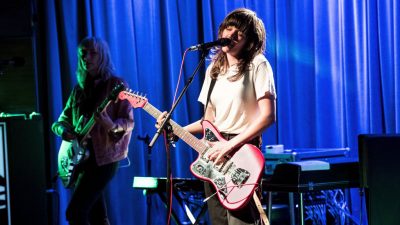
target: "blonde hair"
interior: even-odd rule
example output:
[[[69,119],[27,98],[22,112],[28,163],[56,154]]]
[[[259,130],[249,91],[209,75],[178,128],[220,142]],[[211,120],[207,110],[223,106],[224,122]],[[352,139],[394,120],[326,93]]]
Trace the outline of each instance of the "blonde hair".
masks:
[[[105,41],[97,37],[85,37],[80,43],[78,47],[78,65],[76,73],[79,86],[84,89],[86,80],[87,72],[84,68],[82,57],[82,48],[91,48],[95,50],[99,55],[98,76],[103,80],[107,79],[115,73],[114,67],[112,62],[108,45]]]

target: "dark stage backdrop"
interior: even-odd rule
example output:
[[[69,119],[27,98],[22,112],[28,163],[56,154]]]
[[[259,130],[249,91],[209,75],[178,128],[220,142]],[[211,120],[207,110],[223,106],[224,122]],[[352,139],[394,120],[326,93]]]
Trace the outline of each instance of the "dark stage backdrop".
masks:
[[[253,1],[207,0],[199,1],[169,0],[163,1],[149,0],[65,1],[45,0],[40,14],[43,63],[41,65],[47,87],[44,91],[43,104],[49,106],[41,113],[48,115],[46,129],[58,117],[72,88],[76,83],[75,72],[77,61],[76,47],[80,40],[87,35],[99,36],[108,41],[118,74],[128,81],[132,89],[144,93],[152,104],[161,110],[168,110],[171,105],[184,49],[194,44],[215,40],[218,26],[226,14],[235,8],[246,7],[255,11],[264,21],[267,31],[267,49],[265,53],[273,68],[277,89],[277,123],[263,135],[264,144],[284,144],[285,148],[351,147],[351,157],[357,158],[357,135],[361,133],[398,133],[400,129],[400,99],[399,95],[400,79],[400,37],[398,28],[400,7],[395,1],[380,0],[360,1],[297,1],[265,0]],[[155,131],[154,120],[141,109],[134,109],[136,123],[129,152],[130,166],[121,169],[107,190],[111,220],[114,225],[146,224],[146,200],[141,191],[132,189],[133,176],[147,176],[147,146],[136,138],[147,134],[152,137]],[[204,76],[204,66],[195,79],[173,115],[174,120],[183,125],[200,118],[203,110],[197,99]],[[188,166],[198,155],[185,144],[179,142],[176,148],[171,150],[173,176],[178,177],[191,177]],[[151,176],[165,176],[166,153],[160,138],[152,150],[151,165]],[[165,208],[155,195],[151,209],[154,224],[165,224]],[[184,75],[180,88],[190,75],[199,60],[199,53],[191,52],[187,56],[184,66]],[[60,224],[66,224],[64,213],[70,194],[57,182],[57,189],[60,194]],[[50,134],[52,168],[55,172],[56,156],[60,140]],[[358,215],[359,207],[356,203],[353,215]]]

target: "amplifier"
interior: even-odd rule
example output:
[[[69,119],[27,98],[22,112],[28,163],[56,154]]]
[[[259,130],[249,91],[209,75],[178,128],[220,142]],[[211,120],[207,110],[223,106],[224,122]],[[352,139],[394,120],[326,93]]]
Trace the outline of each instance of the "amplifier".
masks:
[[[303,148],[287,149],[280,151],[268,151],[270,146],[266,146],[267,151],[264,152],[265,164],[265,175],[272,175],[275,169],[276,165],[283,163],[292,162],[304,161],[311,160],[326,161],[324,162],[335,163],[346,162],[349,157],[350,150],[348,147],[344,148]]]

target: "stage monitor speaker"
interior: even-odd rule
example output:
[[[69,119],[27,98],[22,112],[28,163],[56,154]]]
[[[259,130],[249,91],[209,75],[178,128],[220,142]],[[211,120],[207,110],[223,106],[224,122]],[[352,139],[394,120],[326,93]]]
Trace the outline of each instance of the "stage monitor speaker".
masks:
[[[358,139],[359,149],[359,156],[361,180],[361,186],[365,188],[366,194],[367,210],[369,225],[400,225],[400,218],[399,214],[400,210],[400,174],[400,135],[367,135],[359,135]]]
[[[43,131],[42,119],[38,118],[30,119],[20,118],[2,118],[0,121],[0,225],[17,225],[21,224],[40,225],[47,225],[46,194],[45,154],[44,148]]]

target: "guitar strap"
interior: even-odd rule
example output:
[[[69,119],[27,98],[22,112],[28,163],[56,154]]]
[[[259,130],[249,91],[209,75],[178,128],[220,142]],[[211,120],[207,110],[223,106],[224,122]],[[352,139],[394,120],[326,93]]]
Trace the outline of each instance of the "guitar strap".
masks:
[[[216,81],[216,79],[212,79],[210,84],[207,96],[206,104],[205,104],[203,117],[202,118],[202,122],[204,119],[205,113],[210,99],[211,93],[215,85]]]
[[[264,225],[270,225],[269,221],[263,208],[260,200],[256,192],[256,190],[253,195],[253,198],[257,208],[259,212]],[[210,85],[207,96],[206,105],[205,103],[204,114],[202,120],[204,120],[204,116],[210,99],[211,94],[216,82],[216,79],[212,79]]]
[[[260,200],[256,192],[256,190],[253,195],[253,198],[259,212],[264,225],[270,225],[269,221],[263,208],[262,207],[261,201]]]

